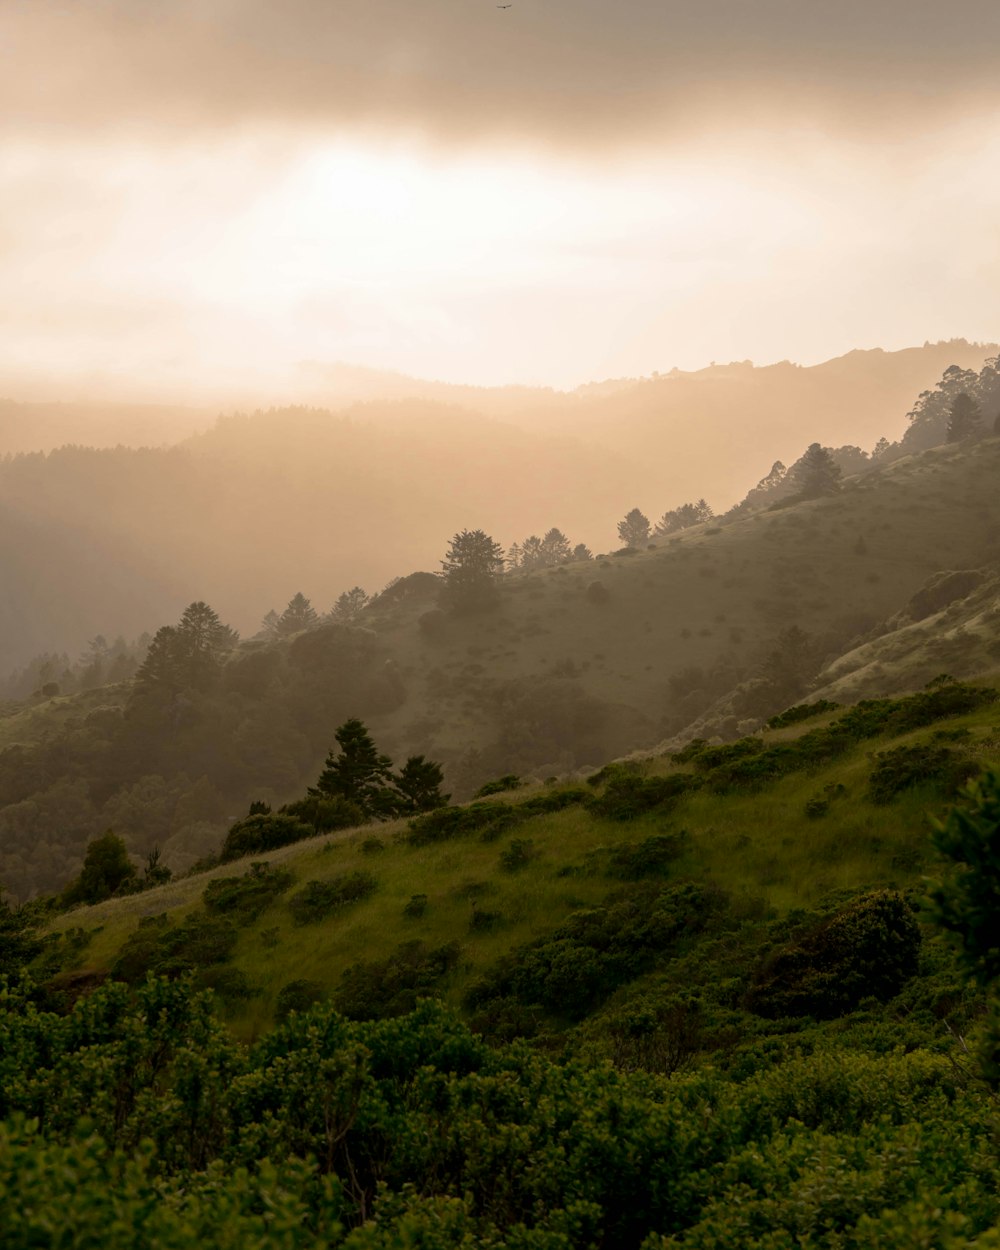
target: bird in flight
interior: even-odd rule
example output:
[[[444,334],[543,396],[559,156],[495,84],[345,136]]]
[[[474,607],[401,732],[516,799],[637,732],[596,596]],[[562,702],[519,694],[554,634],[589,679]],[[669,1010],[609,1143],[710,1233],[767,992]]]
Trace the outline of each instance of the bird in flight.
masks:
[[[508,2],[507,4],[498,4],[495,6],[499,9],[507,9],[513,6]]]

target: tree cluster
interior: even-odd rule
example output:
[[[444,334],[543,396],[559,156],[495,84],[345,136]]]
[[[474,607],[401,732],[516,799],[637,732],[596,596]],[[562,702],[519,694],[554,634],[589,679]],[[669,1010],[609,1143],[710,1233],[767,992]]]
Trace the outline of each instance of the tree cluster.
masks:
[[[575,561],[591,559],[592,554],[587,546],[581,542],[572,548],[569,539],[557,528],[552,528],[541,538],[533,534],[519,543],[515,542],[510,548],[506,557],[506,569],[511,572],[522,571],[527,572],[535,569],[551,567]]]
[[[225,658],[239,642],[237,633],[221,621],[216,612],[203,602],[199,601],[188,605],[177,626],[163,626],[155,634],[135,679],[135,694],[140,698],[146,694],[174,693],[186,689],[209,689],[218,675]]]
[[[481,529],[470,531],[466,529],[454,535],[442,562],[443,585],[440,598],[442,606],[456,614],[472,613],[491,609],[497,601],[497,585],[504,571],[504,556],[501,546]]]
[[[323,770],[314,786],[307,791],[312,798],[340,800],[357,808],[363,820],[384,820],[435,809],[446,805],[450,796],[441,794],[443,775],[440,766],[421,755],[411,756],[398,773],[394,772],[391,758],[379,752],[364,723],[353,717],[340,726],[335,733],[337,747],[329,752]]]
[[[664,537],[714,518],[714,512],[705,499],[701,498],[695,502],[687,502],[672,510],[665,512],[652,531],[655,538]]]

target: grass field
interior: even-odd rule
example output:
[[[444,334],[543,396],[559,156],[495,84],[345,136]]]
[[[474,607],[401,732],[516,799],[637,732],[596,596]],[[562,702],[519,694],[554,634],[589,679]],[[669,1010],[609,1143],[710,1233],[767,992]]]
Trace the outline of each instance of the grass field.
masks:
[[[292,872],[295,882],[254,921],[241,928],[232,961],[253,987],[253,996],[227,1005],[230,1022],[241,1036],[255,1036],[271,1025],[278,993],[289,981],[308,980],[335,991],[345,970],[357,963],[387,960],[404,942],[419,941],[430,949],[458,942],[459,962],[439,988],[457,1006],[470,984],[510,950],[551,932],[572,914],[596,906],[623,884],[608,874],[609,855],[623,846],[663,834],[683,835],[668,879],[697,882],[724,892],[737,912],[775,917],[818,905],[831,896],[884,887],[911,888],[935,868],[928,821],[952,801],[932,779],[902,790],[892,803],[877,805],[867,795],[876,751],[946,741],[983,768],[1000,763],[1000,705],[994,704],[905,734],[868,738],[823,768],[793,772],[754,792],[714,793],[708,786],[685,794],[670,811],[654,809],[631,820],[609,819],[580,804],[529,818],[493,841],[472,834],[419,847],[408,843],[406,822],[369,826],[293,845],[260,858]],[[175,922],[197,911],[208,882],[247,873],[251,862],[243,860],[143,893],[72,911],[54,922],[56,931],[79,928],[93,935],[78,960],[93,971],[109,970],[123,944],[143,918],[167,912]],[[344,907],[317,924],[296,924],[288,900],[309,881],[326,881],[358,871],[373,874],[377,884],[370,897]],[[801,733],[832,723],[837,713],[759,735],[765,743],[794,743]],[[663,757],[633,765],[647,777],[665,776],[688,767]],[[520,804],[560,789],[559,783],[502,794],[492,801]],[[524,867],[507,872],[500,861],[514,839],[527,844]],[[806,815],[807,802],[827,795],[829,808],[819,817]],[[404,911],[415,894],[427,896],[422,915],[410,918]],[[492,914],[490,924],[476,924],[476,914]]]

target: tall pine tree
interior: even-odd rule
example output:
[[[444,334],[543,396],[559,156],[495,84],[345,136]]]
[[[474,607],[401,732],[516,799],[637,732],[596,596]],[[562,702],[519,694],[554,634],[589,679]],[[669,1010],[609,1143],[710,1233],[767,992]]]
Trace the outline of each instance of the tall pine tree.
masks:
[[[335,737],[339,751],[331,749],[316,785],[308,790],[309,795],[316,797],[341,798],[355,805],[367,819],[386,819],[394,813],[395,799],[393,792],[392,763],[388,756],[379,753],[365,725],[358,719],[352,718],[338,728]]]

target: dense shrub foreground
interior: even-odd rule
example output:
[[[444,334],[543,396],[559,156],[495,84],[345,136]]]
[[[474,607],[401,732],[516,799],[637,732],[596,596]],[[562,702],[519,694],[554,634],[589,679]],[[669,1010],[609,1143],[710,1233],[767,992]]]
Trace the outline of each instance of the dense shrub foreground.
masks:
[[[152,979],[136,991],[108,982],[64,1016],[38,1012],[26,987],[6,991],[0,1012],[0,1224],[5,1250],[44,1247],[350,1247],[636,1247],[733,1248],[1000,1246],[1000,1171],[994,1137],[996,1110],[984,1088],[940,1056],[919,1050],[874,1056],[849,1049],[832,1034],[814,1052],[738,1080],[708,1069],[667,1079],[548,1059],[522,1045],[491,1049],[436,1003],[392,1020],[353,1024],[325,1005],[303,1012],[248,1049],[234,1042],[212,1013],[208,998],[183,983]]]

